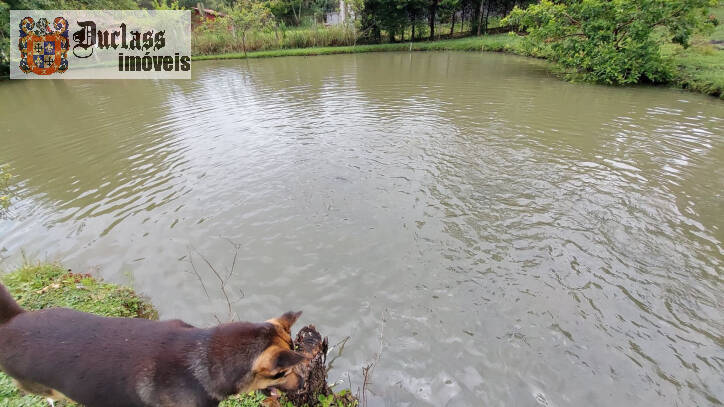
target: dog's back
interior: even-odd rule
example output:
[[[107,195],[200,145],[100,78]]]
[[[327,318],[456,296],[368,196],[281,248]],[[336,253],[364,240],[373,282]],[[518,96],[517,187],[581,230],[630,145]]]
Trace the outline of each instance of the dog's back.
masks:
[[[67,398],[89,407],[204,407],[217,406],[220,400],[232,394],[274,386],[284,390],[295,390],[302,386],[304,380],[293,368],[305,360],[305,356],[293,351],[290,333],[291,326],[301,314],[289,312],[263,323],[236,322],[205,329],[196,328],[179,320],[155,321],[140,319],[103,317],[58,307],[28,313],[17,304],[6,289],[0,283],[0,368],[14,378],[22,389],[54,399]]]
[[[18,381],[20,386],[37,393],[41,383],[49,395],[58,393],[87,406],[135,406],[154,405],[205,406],[216,404],[194,376],[188,374],[195,347],[206,342],[209,331],[194,328],[180,321],[167,321],[163,322],[124,318],[108,318],[61,308],[52,308],[30,313],[17,313],[0,326],[0,367]],[[173,394],[167,394],[164,389],[173,389]]]

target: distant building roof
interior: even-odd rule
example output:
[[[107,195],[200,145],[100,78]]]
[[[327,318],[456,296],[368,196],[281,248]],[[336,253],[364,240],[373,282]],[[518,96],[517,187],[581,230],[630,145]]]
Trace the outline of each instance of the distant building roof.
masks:
[[[208,14],[212,15],[216,17],[222,17],[226,16],[225,13],[224,13],[210,9],[203,8],[203,14]],[[191,9],[198,14],[202,14],[199,11],[199,7],[192,7]]]

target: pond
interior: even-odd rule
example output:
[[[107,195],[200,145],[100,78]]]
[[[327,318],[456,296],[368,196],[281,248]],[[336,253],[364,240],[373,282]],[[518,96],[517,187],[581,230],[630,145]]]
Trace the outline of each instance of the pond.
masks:
[[[11,81],[0,84],[0,162],[8,162],[17,178],[10,218],[0,221],[0,266],[7,271],[26,260],[59,260],[75,271],[95,273],[110,281],[129,284],[152,299],[164,318],[179,318],[206,327],[235,314],[244,320],[264,320],[288,310],[303,309],[301,324],[313,323],[335,344],[350,335],[329,376],[356,390],[361,384],[361,367],[376,361],[368,392],[369,405],[438,405],[593,406],[706,405],[724,402],[724,331],[722,275],[724,260],[724,104],[714,98],[663,88],[616,88],[566,83],[551,76],[541,62],[504,54],[452,53],[390,53],[196,62],[191,81]]]

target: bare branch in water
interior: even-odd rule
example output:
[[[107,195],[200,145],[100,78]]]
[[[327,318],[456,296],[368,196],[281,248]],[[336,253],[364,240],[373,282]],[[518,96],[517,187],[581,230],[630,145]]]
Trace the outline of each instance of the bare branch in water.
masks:
[[[241,244],[233,242],[230,238],[225,238],[235,249],[235,251],[231,267],[228,274],[227,279],[228,279],[233,275],[237,258],[239,250],[241,246]]]
[[[199,281],[208,300],[209,299],[210,301],[210,297],[207,290],[202,278],[201,277],[197,270],[195,265],[191,254],[189,250],[189,261],[192,267],[193,272]]]
[[[366,395],[368,386],[371,382],[371,377],[375,367],[379,361],[382,353],[382,349],[384,337],[384,328],[386,320],[385,315],[388,311],[386,308],[383,314],[382,319],[380,323],[380,328],[378,349],[375,355],[374,360],[367,365],[362,368],[363,380],[361,395],[362,396],[357,398],[362,400],[362,407],[367,407],[367,399]]]
[[[347,336],[340,341],[336,344],[329,348],[327,355],[331,354],[332,351],[338,347],[339,347],[339,349],[337,353],[329,362],[327,366],[327,372],[329,372],[332,368],[334,361],[339,358],[342,354],[344,347],[347,342],[351,337]]]
[[[231,303],[225,288],[226,280],[222,278],[218,272],[206,257],[202,254],[197,251],[196,252],[208,266],[219,281],[221,290],[226,300],[228,308],[229,316],[232,316],[233,314]]]
[[[189,255],[189,261],[191,264],[193,272],[199,281],[208,299],[210,299],[207,289],[195,265],[191,251],[195,252],[206,264],[212,272],[219,282],[221,291],[224,296],[227,305],[228,317],[231,321],[238,319],[238,315],[232,310],[232,304],[236,303],[245,297],[244,289],[239,289],[240,296],[239,300],[232,302],[226,289],[227,282],[232,277],[234,272],[239,250],[241,245],[235,243],[228,239],[227,239],[235,248],[235,252],[233,257],[231,269],[230,269],[228,274],[224,279],[221,275],[206,257],[193,247],[190,248]],[[214,315],[215,319],[221,324],[221,320],[215,313]]]

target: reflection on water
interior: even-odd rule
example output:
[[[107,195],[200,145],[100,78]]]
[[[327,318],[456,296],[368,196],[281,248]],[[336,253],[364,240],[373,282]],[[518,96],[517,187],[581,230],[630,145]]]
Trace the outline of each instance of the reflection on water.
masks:
[[[198,250],[218,269],[232,274],[233,309],[244,319],[261,320],[290,309],[304,309],[303,323],[315,322],[332,340],[353,336],[330,376],[360,381],[360,368],[377,353],[381,320],[385,318],[382,353],[375,373],[372,400],[374,405],[513,405],[517,406],[704,405],[724,402],[724,319],[722,315],[724,108],[716,99],[665,89],[620,89],[570,84],[550,78],[539,63],[510,56],[425,52],[420,54],[376,54],[195,63],[193,81],[15,81],[0,85],[0,162],[9,162],[18,181],[12,220],[0,221],[0,248],[6,269],[18,264],[23,254],[33,259],[58,259],[79,271],[93,269],[109,280],[129,283],[151,297],[166,318],[178,317],[207,326],[227,308],[209,269],[196,261],[213,299],[207,299],[189,264],[189,254]]]

